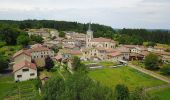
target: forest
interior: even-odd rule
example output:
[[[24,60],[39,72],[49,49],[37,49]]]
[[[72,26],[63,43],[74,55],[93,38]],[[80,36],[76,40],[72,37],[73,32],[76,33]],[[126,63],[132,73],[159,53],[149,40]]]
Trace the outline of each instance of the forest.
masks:
[[[165,30],[156,30],[138,29],[121,29],[117,30],[112,28],[113,27],[97,24],[93,24],[91,25],[93,32],[94,30],[94,37],[104,37],[113,39],[117,41],[122,44],[132,44],[139,45],[144,43],[142,42],[150,42],[166,44],[170,44],[170,32],[169,32]],[[58,21],[50,20],[26,20],[22,21],[4,20],[0,20],[0,39],[1,41],[3,36],[3,40],[10,37],[15,38],[19,34],[17,33],[25,32],[22,30],[26,30],[32,28],[51,28],[56,29],[60,31],[73,31],[77,32],[86,33],[87,27],[88,29],[88,24],[75,22]],[[16,42],[14,39],[13,43],[11,44],[15,44]],[[8,34],[8,33],[12,33],[13,34]],[[14,31],[16,32],[13,32]]]

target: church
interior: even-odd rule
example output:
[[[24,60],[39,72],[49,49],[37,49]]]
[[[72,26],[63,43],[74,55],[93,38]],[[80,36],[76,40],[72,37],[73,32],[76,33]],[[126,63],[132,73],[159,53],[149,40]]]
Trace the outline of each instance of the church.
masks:
[[[115,48],[117,43],[111,39],[101,37],[97,38],[94,38],[93,36],[93,32],[91,28],[91,24],[89,22],[89,26],[88,29],[86,33],[86,48],[82,49],[83,55],[83,57],[82,58],[86,60],[103,60],[107,59],[107,54],[113,52],[114,52],[114,48]]]

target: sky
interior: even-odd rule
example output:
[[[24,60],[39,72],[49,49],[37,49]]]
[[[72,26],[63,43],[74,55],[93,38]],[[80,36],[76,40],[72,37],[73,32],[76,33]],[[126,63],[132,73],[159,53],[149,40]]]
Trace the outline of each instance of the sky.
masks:
[[[0,19],[3,20],[17,20],[34,19],[38,19],[42,20],[43,19],[52,20],[73,21],[75,21],[83,23],[87,23],[90,21],[93,23],[97,23],[106,25],[111,26],[114,28],[137,28],[158,29],[170,29],[170,0],[0,0]]]

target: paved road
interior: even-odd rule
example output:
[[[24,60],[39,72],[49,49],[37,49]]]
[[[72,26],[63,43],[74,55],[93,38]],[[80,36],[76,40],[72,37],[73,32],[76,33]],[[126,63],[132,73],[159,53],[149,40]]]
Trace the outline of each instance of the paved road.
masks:
[[[170,79],[168,79],[168,78],[161,75],[153,72],[140,67],[134,66],[136,65],[128,64],[128,66],[137,70],[144,73],[156,78],[165,82],[169,83],[170,85]]]

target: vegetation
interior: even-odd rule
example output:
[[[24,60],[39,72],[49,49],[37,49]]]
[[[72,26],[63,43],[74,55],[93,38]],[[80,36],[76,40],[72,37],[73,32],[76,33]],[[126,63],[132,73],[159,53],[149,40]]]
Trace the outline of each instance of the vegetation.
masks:
[[[4,56],[0,54],[0,72],[7,68],[8,68],[8,59]]]
[[[92,29],[94,32],[94,37],[105,37],[117,40],[121,43],[124,44],[143,44],[143,42],[148,42],[152,44],[148,44],[150,45],[154,45],[153,43],[159,43],[166,44],[170,44],[170,35],[168,31],[160,30],[155,30],[137,29],[123,29],[115,31],[114,29],[108,26],[101,25],[97,24],[92,24]],[[26,30],[30,28],[51,28],[56,29],[60,31],[69,31],[81,32],[85,33],[88,27],[88,24],[83,24],[75,22],[58,21],[48,20],[31,20],[19,21],[1,20],[0,22],[1,26],[11,26],[15,28],[16,29]],[[60,36],[64,36],[65,35],[61,32],[60,32]],[[15,39],[14,42],[15,44]],[[14,33],[16,33],[15,31]],[[13,37],[12,35],[11,37]]]
[[[123,29],[119,31],[120,35],[120,37],[116,40],[119,40],[120,43],[127,44],[141,44],[146,41],[150,42],[153,46],[154,44],[151,43],[158,43],[166,44],[170,44],[170,35],[168,31],[158,30],[154,30],[138,29]]]
[[[121,84],[117,84],[119,85],[116,85],[115,90],[115,99],[118,100],[128,100],[129,98],[129,91],[127,86]]]
[[[43,38],[41,36],[37,35],[31,35],[30,38],[32,42],[41,43],[43,43]]]
[[[82,71],[87,72],[86,66],[82,63],[79,57],[75,56],[74,55],[73,60],[72,66],[74,71]]]
[[[30,40],[29,36],[27,35],[29,34],[22,34],[18,36],[17,39],[17,44],[19,45],[23,45],[21,46],[25,47],[29,44]]]
[[[37,80],[33,80],[17,83],[16,84],[13,80],[13,76],[11,75],[7,75],[3,76],[0,76],[0,89],[1,87],[0,92],[0,98],[1,100],[8,99],[32,99],[36,100],[40,98],[39,94],[38,93],[38,89],[36,87]]]
[[[151,53],[145,57],[144,63],[147,69],[153,70],[158,69],[159,61],[158,56],[154,54]]]
[[[59,37],[65,37],[65,32],[61,31],[60,33],[59,31]]]
[[[160,69],[160,72],[165,75],[170,75],[170,64],[166,64],[168,65],[164,65],[163,68]]]
[[[141,88],[137,87],[134,91],[133,90],[130,96],[130,100],[167,100],[165,99],[161,99],[156,95],[151,95],[144,90],[144,89],[140,87]]]
[[[160,98],[160,100],[169,100],[170,92],[170,87],[166,88],[164,88],[150,91],[149,90],[150,94],[151,95],[152,95],[156,96]]]
[[[90,79],[87,75],[79,73],[74,73],[74,74],[69,76],[65,81],[61,78],[60,77],[56,77],[52,79],[50,79],[44,87],[43,98],[45,100],[55,100],[53,99],[61,100],[65,99],[70,100],[112,100],[114,95],[113,94],[112,90],[106,87],[102,86],[98,83],[97,83]]]
[[[109,68],[105,68],[97,70],[93,70],[88,72],[89,77],[90,77],[95,80],[100,82],[103,85],[111,88],[114,89],[117,84],[122,84],[126,85],[129,89],[130,91],[135,89],[137,87],[143,87],[145,88],[152,87],[165,84],[165,82],[159,80],[147,75],[136,70],[128,67],[121,67],[119,68],[112,68],[114,69]]]
[[[45,58],[45,69],[46,67],[47,71],[50,71],[51,67],[52,69],[54,65],[53,59],[52,61],[51,57],[47,56],[49,57]]]

